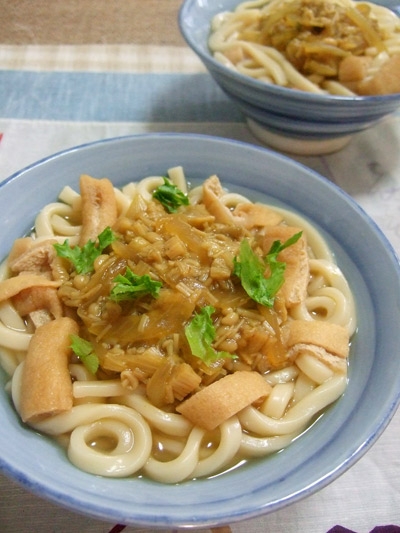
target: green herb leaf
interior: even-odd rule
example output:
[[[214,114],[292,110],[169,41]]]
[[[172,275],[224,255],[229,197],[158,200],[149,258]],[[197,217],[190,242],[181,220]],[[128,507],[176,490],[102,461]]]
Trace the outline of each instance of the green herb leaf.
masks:
[[[284,275],[286,264],[277,260],[277,256],[281,251],[297,242],[303,233],[299,232],[291,237],[282,244],[279,240],[274,241],[263,262],[252,249],[248,240],[246,239],[241,242],[239,254],[239,258],[234,257],[234,274],[240,278],[242,286],[246,292],[253,300],[262,305],[269,307],[273,306],[275,297],[284,282]],[[267,279],[265,276],[265,270],[268,265],[271,273]]]
[[[87,369],[87,370],[93,374],[97,372],[99,365],[99,360],[97,356],[93,350],[92,344],[88,341],[82,338],[77,335],[70,335],[71,343],[71,347],[76,356],[78,357]]]
[[[189,200],[187,196],[175,185],[168,179],[164,176],[164,184],[160,185],[153,193],[153,198],[157,199],[163,206],[166,211],[170,213],[176,212],[178,208],[182,205],[189,205]]]
[[[106,227],[99,235],[96,241],[89,240],[83,247],[75,246],[71,247],[67,238],[63,244],[53,244],[58,256],[68,259],[74,266],[77,273],[80,274],[85,274],[90,273],[93,269],[94,262],[97,257],[101,255],[105,248],[111,244],[116,238],[110,227]]]
[[[216,351],[212,346],[212,342],[215,340],[216,334],[215,328],[212,321],[211,316],[215,311],[215,308],[211,306],[204,306],[194,317],[191,321],[185,328],[185,335],[187,339],[193,355],[201,359],[205,364],[209,365],[221,358],[230,357],[236,358],[236,356],[224,351]]]
[[[118,302],[120,301],[132,299],[149,294],[154,297],[158,297],[161,286],[162,288],[162,283],[151,279],[148,274],[140,276],[133,273],[128,267],[126,270],[125,275],[119,275],[113,280],[116,284],[112,289],[110,295],[111,299]]]

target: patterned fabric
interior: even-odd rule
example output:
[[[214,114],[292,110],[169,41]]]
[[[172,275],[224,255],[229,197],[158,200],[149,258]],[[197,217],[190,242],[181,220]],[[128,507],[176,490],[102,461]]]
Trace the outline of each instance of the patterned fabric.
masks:
[[[371,533],[399,533],[400,529],[400,526],[378,526],[374,527],[370,532]],[[357,533],[357,531],[353,531],[352,529],[347,529],[346,527],[338,526],[334,526],[333,528],[328,531],[328,533]]]

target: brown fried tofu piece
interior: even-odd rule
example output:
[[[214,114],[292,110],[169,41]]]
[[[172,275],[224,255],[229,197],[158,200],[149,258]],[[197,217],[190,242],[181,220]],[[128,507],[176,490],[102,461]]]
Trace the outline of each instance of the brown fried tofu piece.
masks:
[[[388,62],[385,62],[375,75],[360,82],[357,87],[357,92],[361,95],[385,95],[397,93],[400,93],[400,54],[396,54],[389,58]]]
[[[22,373],[19,414],[24,422],[33,423],[42,418],[71,410],[73,403],[72,383],[68,367],[71,350],[70,346],[71,342],[70,335],[78,333],[79,329],[77,324],[72,318],[62,317],[40,326],[35,332],[30,342]]]
[[[285,281],[279,292],[284,299],[285,305],[289,308],[304,301],[307,295],[307,288],[309,281],[309,262],[306,239],[304,233],[297,242],[281,251],[278,255],[278,260],[284,262],[286,266],[284,275]],[[268,253],[274,241],[278,240],[283,243],[302,229],[290,226],[279,225],[268,227],[263,242],[263,249],[265,253]]]
[[[183,415],[193,423],[207,430],[212,430],[246,407],[260,399],[269,395],[271,387],[259,373],[250,371],[238,371],[234,373],[227,375],[196,393],[177,407],[177,411]]]
[[[87,175],[82,175],[80,179],[80,189],[82,201],[82,229],[79,243],[82,247],[90,240],[95,241],[100,233],[107,227],[113,226],[117,219],[117,203],[113,186],[110,180],[106,178],[101,179],[97,179]]]

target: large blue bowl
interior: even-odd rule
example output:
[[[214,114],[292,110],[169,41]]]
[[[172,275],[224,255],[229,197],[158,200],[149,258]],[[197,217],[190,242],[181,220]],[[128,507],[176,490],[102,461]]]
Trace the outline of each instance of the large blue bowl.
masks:
[[[293,89],[286,88],[256,80],[230,69],[214,59],[208,47],[211,20],[215,14],[225,11],[232,11],[238,4],[240,0],[184,0],[179,13],[179,22],[180,30],[187,43],[200,59],[216,82],[231,99],[235,102],[245,115],[253,132],[264,141],[279,149],[306,154],[314,154],[334,151],[345,145],[353,134],[371,127],[384,117],[394,112],[400,105],[400,93],[382,96],[361,96],[347,97],[315,94]],[[382,0],[375,2],[396,10],[396,0]]]
[[[150,528],[205,527],[247,519],[277,510],[312,494],[333,481],[355,463],[379,437],[394,414],[400,400],[400,328],[395,326],[400,323],[400,268],[394,252],[378,228],[354,201],[330,182],[304,166],[266,149],[238,142],[205,136],[176,134],[153,134],[112,139],[82,146],[55,155],[21,171],[0,186],[0,216],[1,220],[0,259],[6,256],[14,240],[29,231],[39,210],[47,203],[54,201],[65,184],[77,189],[80,174],[85,173],[98,177],[108,176],[117,187],[149,175],[164,174],[169,167],[182,165],[190,181],[194,183],[216,173],[229,189],[247,194],[251,199],[287,207],[303,215],[319,228],[326,237],[355,294],[358,316],[358,330],[351,347],[348,389],[343,396],[302,436],[281,453],[259,460],[220,476],[168,486],[146,479],[108,479],[82,472],[70,464],[62,448],[46,437],[40,435],[21,424],[5,391],[6,375],[0,371],[0,469],[30,491],[72,510],[115,523],[144,525]]]

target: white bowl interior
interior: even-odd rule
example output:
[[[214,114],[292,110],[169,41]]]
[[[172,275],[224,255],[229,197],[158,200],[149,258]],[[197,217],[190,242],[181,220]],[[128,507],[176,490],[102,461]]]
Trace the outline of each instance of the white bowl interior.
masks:
[[[70,464],[61,448],[48,439],[25,428],[19,421],[2,386],[0,393],[0,469],[32,492],[76,511],[102,519],[128,524],[139,524],[151,527],[209,526],[246,519],[275,510],[313,493],[331,482],[362,456],[377,439],[391,419],[400,400],[400,329],[392,326],[400,323],[400,270],[396,256],[382,233],[357,204],[336,186],[307,168],[287,158],[262,148],[228,140],[196,135],[153,134],[112,139],[82,146],[50,157],[16,174],[0,186],[0,211],[3,231],[0,242],[0,258],[5,257],[14,239],[28,232],[40,207],[55,199],[65,183],[77,188],[80,174],[85,173],[98,177],[108,176],[117,187],[148,175],[164,174],[168,168],[182,164],[189,180],[194,183],[216,173],[228,188],[243,192],[251,198],[285,206],[302,214],[320,229],[327,239],[355,294],[358,313],[358,329],[351,350],[348,388],[343,397],[334,405],[303,435],[282,452],[209,480],[197,480],[169,486],[143,479],[110,480],[82,472]],[[4,373],[0,372],[1,384],[7,381]]]

